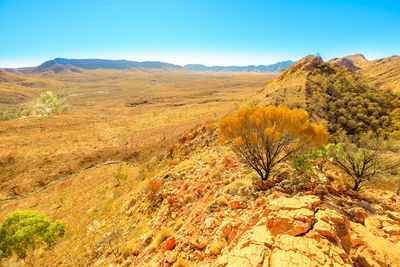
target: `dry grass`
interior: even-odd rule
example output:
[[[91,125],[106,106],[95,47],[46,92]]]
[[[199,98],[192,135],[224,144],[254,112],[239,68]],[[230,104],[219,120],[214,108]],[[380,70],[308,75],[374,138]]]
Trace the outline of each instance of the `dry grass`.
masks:
[[[248,179],[242,179],[240,180],[236,180],[224,187],[223,192],[232,195],[237,195],[240,188],[241,187],[245,185],[251,185],[252,183],[252,181]]]
[[[29,87],[32,92],[24,100],[28,100],[38,96],[40,92],[49,90],[66,95],[65,102],[71,109],[62,113],[41,117],[33,116],[0,122],[0,198],[7,196],[28,192],[53,180],[108,160],[123,160],[135,163],[145,162],[153,155],[167,148],[191,128],[209,118],[217,119],[233,111],[235,102],[240,103],[246,98],[252,97],[259,88],[265,87],[274,76],[249,74],[208,74],[172,71],[129,71],[95,70],[82,73],[38,74],[33,77],[23,77],[29,80],[44,81],[39,88],[35,82]],[[4,110],[12,109],[15,102],[3,103]],[[8,84],[18,89],[19,84],[11,79]],[[15,157],[10,162],[9,157],[10,153],[16,153]],[[0,99],[5,94],[0,89]]]
[[[228,200],[224,197],[220,197],[216,200],[218,205],[221,206],[228,206],[229,204]]]
[[[400,56],[393,56],[387,58],[375,60],[373,61],[367,62],[359,66],[361,68],[358,72],[368,78],[372,86],[387,90],[391,90],[394,92],[400,92]]]
[[[163,242],[174,234],[173,230],[172,230],[169,228],[163,228],[157,235],[154,239],[152,243],[151,243],[149,247],[152,248],[158,248],[162,243]]]

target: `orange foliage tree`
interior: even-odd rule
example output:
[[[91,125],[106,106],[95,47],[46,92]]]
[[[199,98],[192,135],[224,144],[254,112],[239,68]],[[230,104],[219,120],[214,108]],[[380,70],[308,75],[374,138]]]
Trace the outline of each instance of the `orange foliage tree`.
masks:
[[[296,109],[290,110],[284,105],[263,107],[255,106],[237,110],[236,114],[219,121],[219,137],[222,142],[230,142],[232,149],[241,161],[253,168],[260,176],[262,180],[268,180],[273,168],[290,157],[309,149],[322,146],[328,143],[329,135],[322,125],[313,124],[309,122],[307,112],[302,109]]]

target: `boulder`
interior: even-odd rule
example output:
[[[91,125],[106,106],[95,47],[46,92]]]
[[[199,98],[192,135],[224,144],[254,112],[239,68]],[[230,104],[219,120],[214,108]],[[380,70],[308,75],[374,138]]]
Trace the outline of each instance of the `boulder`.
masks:
[[[367,227],[369,229],[377,229],[381,228],[382,224],[375,216],[370,216],[366,218],[365,217],[364,223],[365,227]]]
[[[365,219],[370,216],[366,211],[364,208],[359,207],[355,207],[351,209],[348,212],[351,217],[351,220],[355,222],[363,224]]]
[[[287,235],[281,235],[275,243],[273,247],[269,261],[264,261],[264,266],[276,267],[289,266],[333,266],[352,266],[349,258],[343,249],[331,243],[324,240],[319,241],[312,239],[301,237],[295,237]]]
[[[287,197],[281,197],[274,200],[270,202],[270,209],[281,210],[307,209],[311,210],[315,208],[321,204],[321,199],[317,196],[312,195],[309,195],[305,196],[297,196],[289,198]]]
[[[228,239],[231,232],[233,228],[232,223],[229,221],[223,221],[216,233],[218,236],[226,240]]]
[[[239,200],[233,200],[235,201],[231,201],[229,204],[232,209],[237,209],[241,208],[241,204]]]
[[[364,245],[358,247],[356,251],[352,252],[353,259],[357,266],[399,266],[400,260],[400,247],[384,238],[373,234],[368,228],[360,224],[350,222],[351,226],[351,230],[357,234],[359,238],[363,241]]]
[[[314,214],[314,212],[308,209],[301,208],[296,210],[281,210],[269,212],[267,218],[266,225],[273,236],[280,234],[286,234],[294,236],[307,232],[312,222],[312,218]]]
[[[232,251],[221,256],[213,266],[229,266],[233,267],[240,266],[255,266],[253,267],[261,266],[265,258],[269,256],[270,252],[269,246],[273,245],[273,238],[271,234],[268,230],[265,225],[265,220],[251,229],[247,230],[241,237],[238,243]]]
[[[339,213],[335,210],[329,209],[319,210],[315,215],[316,222],[314,226],[314,231],[319,231],[322,235],[333,238],[341,245],[346,252],[349,252],[352,245],[350,237],[350,223],[346,216]],[[330,227],[327,227],[329,223]],[[326,223],[319,222],[321,221]]]
[[[387,233],[391,235],[400,235],[400,225],[389,225],[391,226],[384,227],[383,230]]]
[[[207,246],[208,240],[204,237],[190,237],[188,241],[187,240],[187,244],[193,248],[202,250]]]
[[[162,243],[161,248],[161,250],[164,252],[165,251],[174,249],[177,244],[177,242],[174,236],[172,236]]]

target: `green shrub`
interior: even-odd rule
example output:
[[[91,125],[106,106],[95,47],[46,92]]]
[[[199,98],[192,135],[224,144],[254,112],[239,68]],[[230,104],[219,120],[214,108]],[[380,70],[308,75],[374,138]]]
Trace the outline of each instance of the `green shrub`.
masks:
[[[34,266],[36,259],[41,248],[47,250],[51,249],[55,246],[56,240],[64,235],[66,230],[65,226],[65,222],[58,220],[53,223],[45,216],[34,211],[18,211],[7,214],[4,218],[4,220],[0,228],[0,261],[3,259],[8,258],[15,254],[19,259],[24,260],[27,265]]]
[[[120,181],[122,180],[124,181],[128,178],[128,174],[126,172],[122,172],[122,163],[119,163],[119,165],[117,171],[113,173],[114,178],[117,180],[118,184],[119,185],[120,185]]]

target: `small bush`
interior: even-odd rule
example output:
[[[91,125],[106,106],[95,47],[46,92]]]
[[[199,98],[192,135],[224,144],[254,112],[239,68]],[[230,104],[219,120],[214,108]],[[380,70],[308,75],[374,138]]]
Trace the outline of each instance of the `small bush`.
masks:
[[[225,197],[219,197],[217,200],[217,204],[220,206],[228,206],[229,202],[228,201]]]
[[[156,200],[159,195],[159,194],[162,189],[163,184],[161,180],[152,179],[148,182],[147,189],[148,190],[147,199],[148,199],[152,201]]]
[[[122,163],[119,163],[118,169],[113,174],[114,178],[117,180],[118,184],[119,185],[120,185],[120,181],[122,180],[124,181],[128,178],[128,174],[126,172],[122,172]]]
[[[174,234],[174,232],[169,228],[162,228],[161,230],[154,239],[151,244],[150,247],[158,248],[162,243],[163,242]]]
[[[349,176],[353,183],[353,190],[357,191],[369,181],[373,177],[384,173],[388,174],[396,172],[399,166],[399,161],[390,162],[387,160],[383,160],[380,151],[375,149],[361,148],[352,143],[340,143],[336,145],[332,144],[329,147],[329,151],[333,158],[333,164],[345,172]]]
[[[221,250],[227,246],[228,245],[226,240],[222,239],[219,239],[217,240],[211,244],[209,249],[211,254],[213,255],[217,255],[220,254]]]
[[[250,180],[242,179],[241,180],[237,180],[224,187],[223,192],[232,195],[237,195],[240,188],[241,187],[245,185],[252,185],[252,183]]]
[[[294,169],[300,177],[301,177],[305,180],[310,180],[310,179],[314,174],[313,168],[314,161],[318,156],[315,151],[307,151],[298,155],[298,156],[291,161],[291,164]]]
[[[185,194],[183,201],[185,204],[191,202],[193,199],[193,195],[191,194],[187,194],[186,196]]]
[[[182,258],[180,258],[171,266],[174,267],[189,267],[188,263]]]

